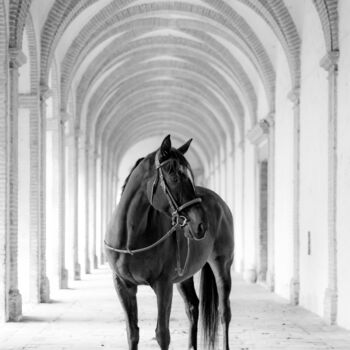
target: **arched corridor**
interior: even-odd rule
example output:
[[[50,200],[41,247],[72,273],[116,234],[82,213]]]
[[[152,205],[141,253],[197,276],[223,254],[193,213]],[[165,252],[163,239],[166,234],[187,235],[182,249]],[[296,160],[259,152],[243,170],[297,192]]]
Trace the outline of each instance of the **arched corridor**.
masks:
[[[350,200],[350,128],[348,108],[350,69],[350,25],[348,20],[349,0],[260,0],[74,0],[0,0],[0,318],[2,322],[26,320],[27,305],[44,304],[49,310],[51,297],[60,291],[69,295],[69,288],[92,278],[91,273],[105,265],[103,240],[110,217],[118,202],[124,180],[137,159],[158,148],[165,135],[170,134],[176,147],[193,137],[188,159],[194,171],[196,183],[213,189],[227,202],[235,218],[235,272],[250,283],[257,283],[294,306],[298,305],[321,318],[324,322],[350,330],[350,279],[348,275],[350,240]]]

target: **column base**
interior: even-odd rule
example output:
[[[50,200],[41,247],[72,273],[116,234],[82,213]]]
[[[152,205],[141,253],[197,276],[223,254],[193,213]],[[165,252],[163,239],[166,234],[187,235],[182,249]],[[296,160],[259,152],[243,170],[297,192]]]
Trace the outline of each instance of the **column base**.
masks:
[[[338,296],[336,291],[332,289],[328,288],[325,290],[324,303],[324,318],[325,320],[328,324],[332,325],[336,324],[337,316],[337,304]]]
[[[49,303],[50,301],[50,284],[49,280],[47,276],[46,276],[42,278],[40,286],[40,302],[43,303]]]
[[[257,273],[255,269],[246,269],[243,274],[244,279],[249,282],[252,283],[256,283],[257,279]]]
[[[85,273],[87,274],[91,274],[91,264],[90,259],[86,259],[85,268]]]
[[[62,289],[68,289],[68,270],[66,268],[62,268],[61,270],[60,277],[59,288]]]
[[[76,263],[74,267],[74,280],[81,280],[81,267],[79,263]]]
[[[98,259],[97,255],[94,255],[94,269],[98,269]]]
[[[290,303],[293,305],[299,305],[300,287],[300,283],[298,279],[292,278],[290,284]]]
[[[21,320],[22,316],[22,298],[20,293],[18,289],[14,289],[16,290],[10,290],[8,298],[8,321],[13,322],[17,322]]]
[[[264,283],[262,284],[266,283],[267,276],[267,272],[263,270],[261,272],[260,270],[258,274],[257,281],[260,283]]]
[[[275,279],[274,274],[273,272],[268,270],[266,276],[266,283],[267,287],[270,292],[274,292],[275,288]]]

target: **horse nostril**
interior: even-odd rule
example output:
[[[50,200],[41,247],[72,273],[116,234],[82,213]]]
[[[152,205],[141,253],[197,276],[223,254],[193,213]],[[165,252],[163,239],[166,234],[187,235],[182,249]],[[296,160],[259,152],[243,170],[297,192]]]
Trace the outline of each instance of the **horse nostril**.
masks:
[[[200,223],[198,226],[198,234],[200,235],[204,235],[204,234],[206,230],[206,229],[203,223]]]

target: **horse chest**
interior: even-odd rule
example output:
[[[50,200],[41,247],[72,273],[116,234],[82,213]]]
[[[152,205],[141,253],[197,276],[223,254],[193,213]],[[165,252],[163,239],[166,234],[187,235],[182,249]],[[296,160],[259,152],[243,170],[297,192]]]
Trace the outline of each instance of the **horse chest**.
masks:
[[[151,284],[153,281],[158,279],[165,271],[169,270],[168,266],[168,261],[156,254],[150,252],[146,253],[131,255],[120,255],[116,262],[115,267],[116,272],[119,277],[132,283],[137,285],[144,284]]]

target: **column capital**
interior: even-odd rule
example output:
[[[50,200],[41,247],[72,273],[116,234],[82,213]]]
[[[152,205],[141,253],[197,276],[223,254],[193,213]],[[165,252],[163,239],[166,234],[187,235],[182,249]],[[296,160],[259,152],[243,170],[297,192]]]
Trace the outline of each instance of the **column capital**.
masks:
[[[339,57],[339,52],[338,50],[334,50],[326,53],[326,54],[320,61],[320,66],[329,72],[336,70],[337,68]]]
[[[10,68],[18,68],[23,65],[27,62],[27,58],[23,52],[23,51],[17,48],[10,48],[9,51],[9,64]]]
[[[294,106],[299,105],[300,101],[300,87],[293,87],[293,88],[287,95],[288,99],[292,102]]]
[[[269,123],[273,123],[273,117],[271,122],[269,122],[267,118],[266,118],[259,120],[257,123],[246,135],[248,139],[252,144],[257,145],[267,138],[271,124]],[[268,118],[272,119],[270,118],[268,114]]]
[[[40,84],[40,100],[43,102],[47,100],[52,94],[52,90],[45,84]]]
[[[60,114],[61,118],[61,122],[64,123],[65,123],[72,119],[72,115],[65,110],[61,109]]]

